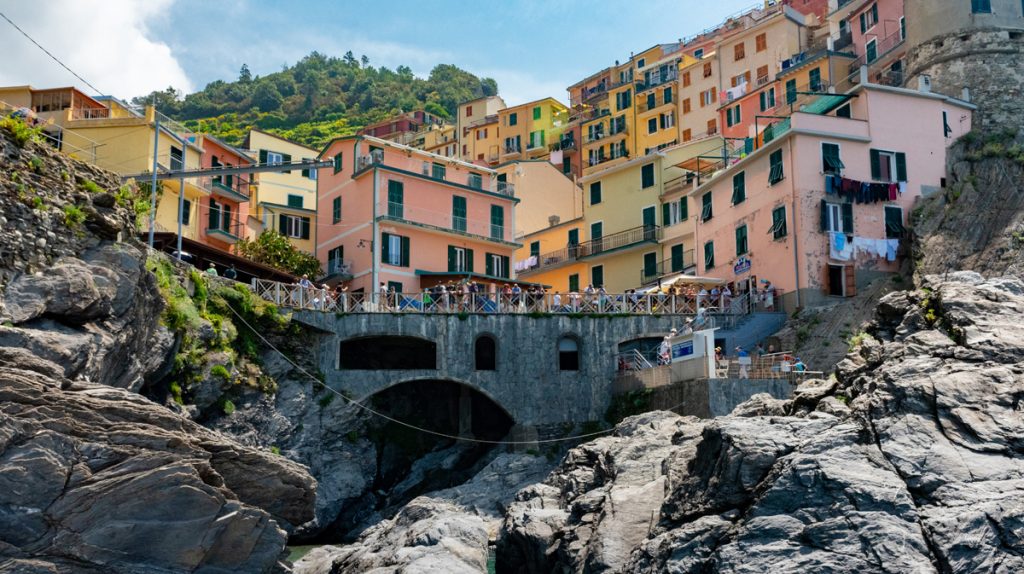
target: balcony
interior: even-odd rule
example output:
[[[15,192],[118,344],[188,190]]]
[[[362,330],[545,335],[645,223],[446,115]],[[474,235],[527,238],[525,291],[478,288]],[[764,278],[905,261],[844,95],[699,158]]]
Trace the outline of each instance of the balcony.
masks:
[[[502,181],[498,181],[496,188],[496,193],[508,196],[513,197],[515,193],[515,185],[512,183]]]
[[[832,41],[832,50],[838,52],[848,48],[852,48],[853,41],[852,36],[852,31],[848,28],[846,31],[831,37]],[[846,51],[852,51],[851,49]]]
[[[75,120],[109,119],[111,116],[111,109],[104,107],[102,108],[72,108],[70,119]]]
[[[502,147],[502,155],[504,156],[522,153],[521,145],[517,144],[507,144]]]
[[[356,172],[359,172],[379,164],[383,163],[383,152],[376,150],[370,154],[357,156],[356,165]]]
[[[596,142],[608,137],[608,134],[602,130],[588,133],[584,135],[584,143],[588,144]]]
[[[469,236],[486,241],[509,241],[506,234],[511,231],[504,226],[492,224],[488,221],[454,214],[449,210],[433,209],[396,202],[385,202],[386,211],[382,212],[381,219],[445,233],[452,233],[464,236]]]
[[[641,280],[641,285],[652,283],[660,278],[664,277],[673,273],[680,273],[695,270],[694,251],[692,249],[684,251],[682,260],[667,259],[657,263],[655,267],[642,269],[640,272]]]
[[[637,94],[643,91],[657,87],[664,84],[678,79],[678,70],[673,66],[668,73],[663,75],[656,73],[651,74],[650,78],[643,81],[637,81],[635,85]]]
[[[230,244],[234,244],[241,240],[244,235],[244,229],[240,222],[217,222],[217,225],[208,225],[206,229],[207,236]]]
[[[647,98],[645,97],[638,100],[637,112],[641,114],[668,106],[669,108],[673,108],[676,101],[674,98],[667,101],[665,101],[663,97],[657,98],[653,106],[648,106]]]
[[[580,120],[584,122],[588,122],[593,120],[598,119],[611,115],[611,111],[607,108],[596,108],[591,110],[585,111],[580,114]]]
[[[561,150],[565,151],[569,151],[577,149],[577,145],[574,137],[563,137],[560,141],[549,145],[549,151],[557,151]]]
[[[335,279],[342,281],[352,280],[353,271],[353,262],[350,260],[334,259],[329,259],[327,266],[326,273],[322,280]]]
[[[199,185],[215,196],[232,201],[239,202],[249,201],[250,182],[247,178],[236,176],[207,176],[198,178]]]
[[[655,226],[642,226],[625,231],[575,245],[568,245],[564,248],[537,256],[537,262],[531,267],[519,270],[520,276],[565,265],[587,257],[596,256],[609,251],[625,248],[644,243],[655,243],[661,239],[662,228]],[[692,260],[692,250],[689,258]]]
[[[889,36],[874,44],[874,48],[870,50],[870,43],[865,45],[865,54],[858,56],[849,66],[849,72],[851,76],[858,73],[860,67],[866,65],[870,66],[877,65],[882,62],[885,58],[904,45],[905,40],[902,36],[900,30]]]
[[[475,120],[469,123],[464,126],[465,129],[472,129],[479,126],[486,125],[497,122],[499,116],[496,114],[492,114],[486,116],[483,118]]]
[[[630,157],[629,151],[621,153],[616,153],[609,156],[604,156],[592,157],[588,159],[588,166],[591,167],[595,166],[617,159]]]

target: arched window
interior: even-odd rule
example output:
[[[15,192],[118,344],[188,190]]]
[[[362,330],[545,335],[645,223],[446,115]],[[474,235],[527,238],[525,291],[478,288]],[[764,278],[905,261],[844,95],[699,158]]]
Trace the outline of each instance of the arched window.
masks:
[[[496,370],[496,342],[493,337],[486,335],[482,335],[475,340],[475,370]]]
[[[579,348],[578,343],[574,338],[568,337],[562,337],[558,342],[559,368],[564,371],[579,371]]]

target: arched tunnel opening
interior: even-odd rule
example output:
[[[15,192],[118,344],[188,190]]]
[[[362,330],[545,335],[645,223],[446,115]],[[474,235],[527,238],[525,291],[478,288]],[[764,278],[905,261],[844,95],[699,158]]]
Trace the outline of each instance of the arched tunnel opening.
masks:
[[[497,445],[458,439],[458,437],[489,441],[501,441],[508,435],[515,422],[503,408],[484,394],[466,385],[446,380],[417,380],[397,384],[373,395],[366,403],[378,412],[418,428],[414,428],[376,416],[367,417],[359,434],[372,442],[377,463],[371,486],[360,499],[347,501],[342,512],[325,534],[329,540],[345,539],[350,540],[358,534],[358,527],[367,518],[376,514],[390,516],[410,500],[422,494],[459,485],[470,479],[505,447]],[[437,434],[421,431],[425,429]]]

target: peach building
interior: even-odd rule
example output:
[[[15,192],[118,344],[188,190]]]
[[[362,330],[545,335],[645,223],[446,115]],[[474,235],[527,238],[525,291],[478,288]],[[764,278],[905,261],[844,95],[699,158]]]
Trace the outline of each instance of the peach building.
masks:
[[[778,125],[773,138],[744,158],[704,180],[689,193],[698,221],[695,232],[697,273],[740,283],[748,279],[769,280],[784,294],[785,307],[803,306],[827,296],[852,296],[858,287],[882,273],[897,271],[906,252],[904,236],[912,206],[920,196],[938,192],[944,184],[946,147],[970,129],[973,105],[936,94],[866,83],[866,79],[847,95],[825,95]],[[839,190],[828,185],[839,181]]]
[[[514,242],[515,206],[518,202],[512,185],[498,181],[497,172],[481,166],[433,154],[396,143],[365,136],[351,136],[333,139],[318,156],[335,159],[333,168],[320,169],[318,208],[320,227],[316,255],[326,266],[329,282],[350,281],[351,291],[372,293],[382,283],[400,292],[417,292],[436,283],[470,277],[485,283],[504,283],[512,281],[512,254],[520,245]]]
[[[256,184],[254,174],[209,176],[200,178],[200,185],[210,191],[210,195],[202,200],[203,204],[199,211],[205,218],[200,224],[199,240],[212,246],[227,251],[233,251],[233,247],[237,242],[251,234],[247,232],[251,191]],[[200,159],[200,168],[205,169],[252,166],[256,163],[254,159],[241,151],[208,134],[199,134],[200,144],[204,151]]]

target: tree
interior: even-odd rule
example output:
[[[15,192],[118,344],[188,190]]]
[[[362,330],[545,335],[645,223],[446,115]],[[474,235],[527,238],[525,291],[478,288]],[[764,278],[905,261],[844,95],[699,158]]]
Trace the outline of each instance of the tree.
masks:
[[[132,98],[131,103],[136,106],[155,105],[158,110],[166,114],[176,114],[180,112],[182,103],[182,93],[170,86],[162,91],[153,91],[149,95]]]
[[[252,76],[247,64],[243,63],[240,70],[239,75],[238,81],[241,83],[248,83],[252,81]]]
[[[298,276],[306,275],[316,279],[321,273],[320,261],[314,257],[295,248],[285,236],[274,230],[265,230],[254,240],[244,239],[237,244],[239,253],[246,258],[286,271]]]
[[[279,109],[284,99],[274,84],[268,81],[262,81],[257,84],[252,97],[252,103],[256,106],[263,112],[271,112]]]

